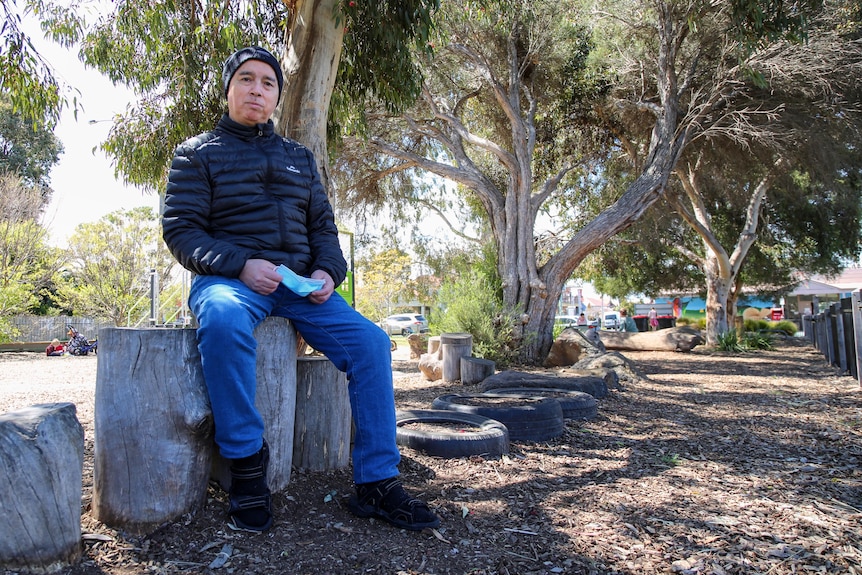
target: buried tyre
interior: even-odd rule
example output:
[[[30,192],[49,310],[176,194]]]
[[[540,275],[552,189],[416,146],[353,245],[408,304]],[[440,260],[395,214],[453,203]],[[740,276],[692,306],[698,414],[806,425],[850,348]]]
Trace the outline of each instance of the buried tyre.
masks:
[[[435,399],[432,404],[433,408],[480,415],[503,423],[508,430],[510,440],[519,441],[544,441],[557,437],[564,432],[564,417],[559,401],[553,398],[486,394],[468,395],[448,394]]]
[[[512,388],[498,388],[488,392],[484,392],[483,395],[506,395],[555,398],[560,404],[565,419],[586,420],[596,417],[598,405],[596,399],[588,393],[550,388],[514,387]]]
[[[477,455],[498,456],[509,452],[509,435],[507,429],[501,422],[475,414],[444,410],[398,410],[396,414],[396,440],[399,445],[409,447],[430,455],[446,458],[453,458]]]

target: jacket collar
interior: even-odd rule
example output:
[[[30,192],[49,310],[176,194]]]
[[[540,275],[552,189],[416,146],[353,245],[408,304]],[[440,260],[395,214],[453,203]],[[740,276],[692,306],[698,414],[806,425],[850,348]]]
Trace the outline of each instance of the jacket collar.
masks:
[[[218,123],[218,127],[228,133],[242,139],[249,140],[258,137],[265,137],[274,134],[274,124],[272,120],[268,120],[266,124],[258,124],[255,126],[247,126],[236,122],[231,119],[228,114],[224,114]]]

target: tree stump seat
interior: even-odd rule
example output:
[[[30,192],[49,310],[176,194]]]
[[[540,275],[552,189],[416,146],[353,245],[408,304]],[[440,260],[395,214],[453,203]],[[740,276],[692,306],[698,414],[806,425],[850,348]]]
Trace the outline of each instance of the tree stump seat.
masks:
[[[206,489],[211,478],[227,490],[230,484],[229,462],[220,457],[213,439],[214,427],[194,329],[106,328],[99,332],[100,348],[95,397],[95,450],[93,508],[95,517],[110,526],[145,535],[163,523],[197,511],[206,501]],[[297,397],[297,334],[287,319],[269,317],[256,328],[257,352],[257,382],[256,405],[264,420],[266,439],[270,448],[268,483],[273,492],[283,491],[289,483],[294,454],[302,454],[304,468],[331,468],[348,465],[343,428],[350,425],[350,410],[313,404],[332,400],[331,396],[305,392]],[[315,446],[294,445],[296,413],[302,414],[302,437],[309,437]],[[346,399],[346,386],[340,378],[325,389],[341,387]],[[324,435],[329,428],[337,436],[331,441]],[[334,367],[324,375],[340,374]]]
[[[76,408],[71,402],[35,405],[0,415],[0,460],[5,462],[0,467],[0,504],[4,519],[0,525],[0,570],[51,572],[76,562],[81,556],[81,501],[84,454],[84,431],[76,416]]]

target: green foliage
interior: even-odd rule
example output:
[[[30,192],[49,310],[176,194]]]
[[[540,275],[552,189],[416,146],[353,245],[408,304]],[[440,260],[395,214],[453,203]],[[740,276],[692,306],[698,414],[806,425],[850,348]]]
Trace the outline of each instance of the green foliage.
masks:
[[[788,320],[783,320],[776,322],[771,322],[770,327],[771,329],[783,331],[785,333],[789,336],[794,336],[799,330],[797,324],[792,321]]]
[[[0,91],[0,173],[9,172],[20,177],[25,185],[43,190],[43,200],[47,203],[50,179],[49,172],[59,160],[59,156],[63,151],[63,147],[52,131],[39,126],[31,120],[27,120],[24,115],[14,112],[7,96]]]
[[[50,283],[61,262],[60,254],[47,245],[47,231],[36,219],[43,204],[38,190],[25,184],[21,178],[9,173],[0,173],[0,316],[9,316],[26,312],[38,304],[40,294]]]
[[[46,25],[63,23],[66,28],[72,28],[77,21],[72,10],[64,9],[52,3],[39,0],[20,0],[21,10],[17,10],[17,0],[0,0],[0,21],[4,22],[0,28],[0,94],[9,100],[14,112],[21,115],[25,120],[41,127],[51,129],[59,119],[62,109],[66,107],[68,88],[60,84],[50,65],[37,51],[22,27],[22,15],[31,14],[38,18]],[[73,97],[73,104],[77,107]]]
[[[130,320],[135,321],[149,310],[150,270],[155,269],[159,279],[159,285],[166,285],[176,263],[161,239],[161,230],[157,216],[149,206],[112,212],[97,222],[79,225],[69,243],[70,264],[58,290],[61,301],[80,315],[91,315],[110,318],[117,325],[126,325]]]
[[[717,342],[717,346],[719,350],[731,352],[741,352],[745,350],[739,339],[738,334],[734,329],[718,334]]]
[[[757,332],[762,330],[766,330],[770,329],[770,323],[768,320],[760,319],[744,319],[744,330],[747,332]]]
[[[420,95],[422,74],[413,61],[414,55],[413,46],[421,54],[430,55],[432,51],[431,34],[433,27],[432,15],[440,6],[439,0],[402,0],[356,1],[340,0],[336,15],[336,25],[343,25],[345,31],[341,58],[331,105],[334,117],[342,121],[364,108],[365,101],[372,95],[383,102],[388,112],[395,113],[402,111]]]
[[[470,333],[473,337],[473,352],[475,356],[493,360],[501,367],[514,363],[516,357],[514,325],[520,314],[505,308],[502,302],[499,278],[496,273],[496,267],[493,263],[493,255],[486,250],[484,256],[465,269],[449,274],[438,291],[434,309],[429,320],[434,333]]]
[[[741,347],[745,350],[769,350],[773,349],[772,337],[768,334],[746,332],[740,342]]]
[[[411,287],[411,257],[399,248],[392,247],[372,251],[359,258],[356,263],[357,278],[356,287],[356,306],[358,311],[375,322],[397,311],[393,306],[399,302],[408,302],[414,299]]]

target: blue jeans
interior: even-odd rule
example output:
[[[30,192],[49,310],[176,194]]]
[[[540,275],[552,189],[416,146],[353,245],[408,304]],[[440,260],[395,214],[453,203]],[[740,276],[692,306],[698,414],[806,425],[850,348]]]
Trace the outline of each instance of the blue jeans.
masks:
[[[315,304],[280,285],[276,291],[266,296],[256,293],[239,280],[217,276],[196,276],[191,285],[189,303],[199,325],[197,335],[203,370],[215,422],[215,440],[223,457],[233,460],[251,455],[261,449],[264,432],[263,420],[255,407],[256,375],[256,341],[253,336],[254,328],[269,315],[288,318],[312,348],[323,353],[336,367],[347,374],[349,396],[355,431],[352,456],[354,482],[367,483],[397,476],[400,456],[396,443],[395,406],[391,367],[390,339],[383,330],[356,312],[337,292],[324,304]]]

